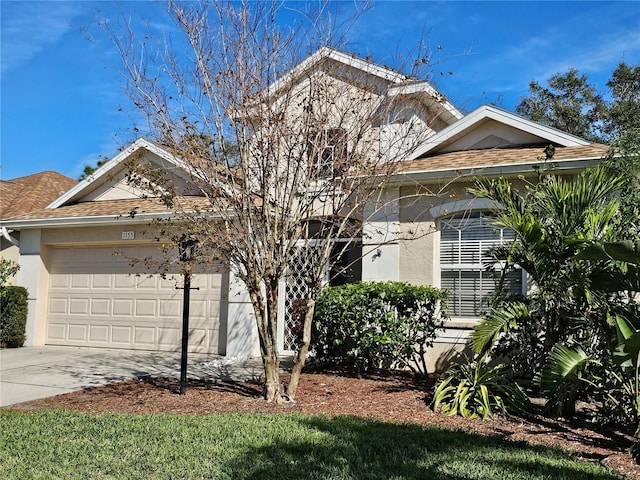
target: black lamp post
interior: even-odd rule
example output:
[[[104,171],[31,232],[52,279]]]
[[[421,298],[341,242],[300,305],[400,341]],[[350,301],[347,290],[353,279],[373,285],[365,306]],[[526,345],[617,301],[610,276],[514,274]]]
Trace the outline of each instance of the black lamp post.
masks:
[[[183,235],[178,245],[180,261],[185,264],[184,272],[183,295],[183,313],[181,359],[180,388],[180,395],[185,395],[187,386],[187,357],[189,330],[189,312],[191,281],[191,261],[195,253],[197,240],[187,238]]]

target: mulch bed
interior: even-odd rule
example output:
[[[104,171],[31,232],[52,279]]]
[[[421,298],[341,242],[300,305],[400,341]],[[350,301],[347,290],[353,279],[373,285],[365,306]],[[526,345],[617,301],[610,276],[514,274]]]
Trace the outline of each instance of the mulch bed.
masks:
[[[396,422],[412,422],[424,425],[434,425],[476,434],[493,435],[513,441],[524,441],[530,444],[559,447],[586,461],[597,461],[629,478],[640,479],[640,466],[634,462],[627,450],[634,438],[627,433],[599,428],[585,421],[551,420],[540,415],[525,419],[507,419],[496,418],[485,421],[443,416],[435,413],[429,408],[434,378],[417,384],[409,375],[398,374],[369,378],[362,378],[331,372],[303,374],[295,403],[280,405],[265,402],[261,397],[261,387],[255,383],[217,382],[190,382],[185,396],[178,395],[178,382],[174,379],[140,379],[106,385],[12,406],[12,410],[27,411],[39,409],[63,409],[94,414],[99,413],[127,413],[216,414],[236,412],[283,413],[300,412],[310,414],[347,415]]]

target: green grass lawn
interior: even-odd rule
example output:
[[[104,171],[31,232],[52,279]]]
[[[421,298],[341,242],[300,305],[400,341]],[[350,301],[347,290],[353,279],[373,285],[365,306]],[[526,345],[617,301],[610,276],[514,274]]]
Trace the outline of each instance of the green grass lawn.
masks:
[[[344,417],[289,415],[234,414],[217,416],[173,415],[91,415],[52,411],[40,411],[32,413],[0,412],[0,479],[98,479],[102,478],[135,479],[171,478],[262,479],[558,479],[603,480],[620,478],[597,464],[573,460],[559,450],[534,447],[481,436],[410,424],[395,424]]]

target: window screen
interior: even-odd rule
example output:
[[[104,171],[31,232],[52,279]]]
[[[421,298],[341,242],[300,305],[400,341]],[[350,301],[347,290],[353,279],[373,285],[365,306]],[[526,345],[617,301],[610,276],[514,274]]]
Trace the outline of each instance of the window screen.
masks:
[[[444,218],[440,222],[441,237],[440,242],[440,254],[441,288],[449,290],[449,314],[453,317],[478,317],[486,312],[489,299],[494,294],[502,271],[493,268],[496,262],[489,253],[493,247],[512,241],[514,237],[513,230],[493,225],[493,219],[490,215],[476,212]],[[507,274],[503,290],[518,294],[523,292],[522,271],[518,269]]]

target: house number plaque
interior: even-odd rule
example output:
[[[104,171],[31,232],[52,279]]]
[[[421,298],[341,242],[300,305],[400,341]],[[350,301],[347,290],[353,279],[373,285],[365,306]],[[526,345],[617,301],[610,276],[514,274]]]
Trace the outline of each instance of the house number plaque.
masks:
[[[123,231],[122,234],[122,239],[125,240],[133,240],[135,237],[135,232],[133,231]]]

